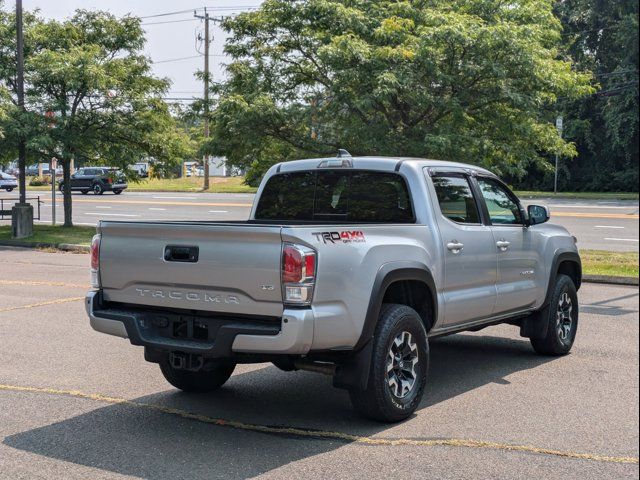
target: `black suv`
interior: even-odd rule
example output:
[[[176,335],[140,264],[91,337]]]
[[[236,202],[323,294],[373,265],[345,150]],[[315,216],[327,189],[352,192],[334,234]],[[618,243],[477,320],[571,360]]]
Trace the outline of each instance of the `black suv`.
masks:
[[[105,168],[87,167],[79,169],[76,173],[71,176],[70,186],[72,191],[79,191],[83,194],[87,194],[90,191],[97,195],[101,195],[106,191],[111,191],[117,195],[123,192],[128,186],[122,175],[116,171]],[[64,191],[64,182],[59,182],[59,190]]]

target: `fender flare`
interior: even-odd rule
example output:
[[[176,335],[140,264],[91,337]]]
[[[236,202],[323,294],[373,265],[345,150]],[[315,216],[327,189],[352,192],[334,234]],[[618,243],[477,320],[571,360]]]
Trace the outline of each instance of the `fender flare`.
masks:
[[[353,350],[353,354],[345,361],[341,363],[333,380],[334,386],[340,388],[365,390],[368,381],[372,351],[372,340],[374,336],[384,296],[389,286],[394,282],[410,280],[423,282],[429,289],[432,300],[434,323],[437,319],[438,307],[436,285],[432,274],[428,267],[422,263],[414,261],[400,261],[383,264],[376,274],[362,331],[360,337]]]
[[[556,253],[552,262],[547,289],[543,306],[543,308],[549,305],[555,286],[560,264],[566,261],[573,263],[577,266],[577,271],[578,275],[576,289],[579,290],[582,282],[582,266],[581,259],[578,253],[573,251],[565,252]]]
[[[540,308],[529,316],[522,319],[520,323],[520,336],[531,339],[538,338],[543,338],[547,335],[549,310],[552,296],[554,291],[559,269],[561,263],[567,261],[575,264],[577,268],[577,280],[576,289],[580,288],[582,276],[582,266],[580,257],[577,252],[560,252],[555,255],[551,266],[547,290],[544,302]]]

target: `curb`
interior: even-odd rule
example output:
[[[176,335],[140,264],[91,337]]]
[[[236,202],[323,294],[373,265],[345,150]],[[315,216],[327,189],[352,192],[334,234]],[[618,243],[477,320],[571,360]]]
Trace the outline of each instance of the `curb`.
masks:
[[[50,248],[66,252],[83,253],[90,253],[90,247],[82,245],[61,243],[62,244],[43,243],[39,243],[5,240],[0,241],[0,246],[7,246],[24,248],[35,249]]]
[[[639,286],[639,281],[638,277],[621,277],[602,275],[583,275],[583,282],[588,283],[595,283],[617,285]]]

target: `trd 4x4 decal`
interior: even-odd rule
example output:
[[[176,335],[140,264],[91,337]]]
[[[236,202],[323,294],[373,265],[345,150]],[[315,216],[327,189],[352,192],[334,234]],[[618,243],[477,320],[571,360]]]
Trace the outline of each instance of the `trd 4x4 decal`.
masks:
[[[332,232],[315,232],[311,233],[316,237],[317,242],[322,240],[324,244],[331,243],[333,244],[338,243],[362,243],[366,242],[364,232],[360,231],[336,231]]]

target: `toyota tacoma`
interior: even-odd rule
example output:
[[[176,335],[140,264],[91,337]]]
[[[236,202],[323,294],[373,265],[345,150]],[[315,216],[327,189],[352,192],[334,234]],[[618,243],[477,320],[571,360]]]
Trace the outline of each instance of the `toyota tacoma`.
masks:
[[[86,297],[86,309],[94,330],[128,339],[134,345],[143,346],[145,360],[156,363],[169,383],[186,392],[208,392],[223,386],[239,363],[271,362],[283,370],[307,370],[332,375],[334,386],[348,390],[354,407],[365,416],[385,422],[401,421],[416,411],[427,385],[430,339],[464,331],[475,331],[497,324],[514,324],[539,355],[566,355],[573,346],[578,324],[578,298],[582,272],[576,241],[564,228],[547,223],[551,214],[545,206],[523,204],[497,176],[483,168],[452,162],[404,158],[352,157],[344,150],[337,157],[292,161],[273,166],[263,178],[247,222],[132,222],[100,221],[92,243],[91,262],[92,289]]]

